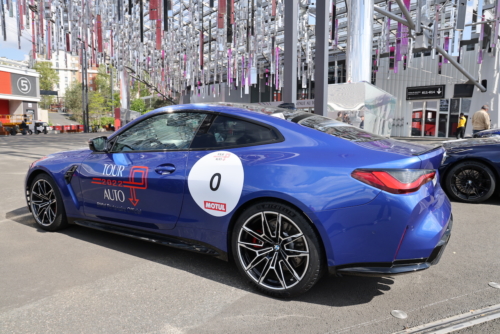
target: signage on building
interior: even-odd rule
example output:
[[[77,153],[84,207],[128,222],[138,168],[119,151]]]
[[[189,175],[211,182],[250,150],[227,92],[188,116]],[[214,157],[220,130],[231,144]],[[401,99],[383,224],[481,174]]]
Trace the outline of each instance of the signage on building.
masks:
[[[28,97],[37,97],[37,86],[36,77],[15,73],[0,71],[0,94],[21,96]]]
[[[408,87],[406,93],[406,100],[418,100],[439,99],[443,99],[445,95],[445,85],[436,85],[434,86],[426,86],[412,87]]]

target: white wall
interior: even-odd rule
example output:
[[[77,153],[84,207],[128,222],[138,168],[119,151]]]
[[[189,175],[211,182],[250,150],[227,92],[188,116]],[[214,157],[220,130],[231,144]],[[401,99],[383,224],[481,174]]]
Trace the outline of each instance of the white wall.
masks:
[[[22,101],[10,100],[9,103],[10,115],[23,115],[23,103]]]
[[[431,85],[445,85],[445,99],[453,98],[454,85],[464,83],[469,80],[450,63],[442,64],[442,73],[438,75],[438,54],[434,59],[430,56],[415,58],[411,61],[407,69],[403,71],[403,65],[400,61],[397,75],[389,67],[389,58],[382,58],[376,77],[376,86],[395,96],[397,100],[395,117],[395,123],[398,123],[397,119],[402,119],[403,126],[393,126],[392,136],[409,137],[411,132],[412,101],[406,101],[406,88],[411,87]],[[489,104],[491,109],[492,127],[499,127],[500,102],[498,96],[499,91],[498,56],[492,58],[492,54],[485,53],[482,65],[477,64],[477,51],[464,51],[461,65],[472,75],[477,77],[482,74],[479,80],[488,79],[488,91],[482,94],[478,88],[474,88],[469,118],[484,104]],[[471,121],[467,123],[466,135],[472,135]]]

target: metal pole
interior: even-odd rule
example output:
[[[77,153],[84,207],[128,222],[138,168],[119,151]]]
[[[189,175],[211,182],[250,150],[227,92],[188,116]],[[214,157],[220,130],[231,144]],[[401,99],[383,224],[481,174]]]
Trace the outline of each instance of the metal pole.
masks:
[[[114,95],[113,80],[113,68],[111,64],[110,66],[110,80],[111,98],[111,112],[113,117],[114,115],[114,100],[113,93]]]
[[[328,88],[328,61],[329,57],[328,50],[328,39],[330,4],[330,0],[323,1],[318,1],[316,11],[316,22],[315,31],[316,39],[315,62],[315,100],[314,105],[316,114],[327,116]]]
[[[410,23],[409,23],[404,19],[403,18],[385,10],[377,6],[374,6],[374,11],[376,11],[378,13],[388,17],[391,19],[401,23],[406,26],[410,28]]]
[[[82,60],[81,72],[82,70],[82,120],[84,127],[84,132],[88,134],[88,127],[86,115],[86,93],[85,89],[86,85],[85,81],[86,75],[86,57],[84,43],[82,40],[81,44]]]
[[[372,55],[373,33],[373,24],[374,0],[352,0],[347,2],[348,8],[348,32],[349,40],[347,44],[347,57],[346,61],[347,69],[347,83],[355,83],[364,81],[370,83],[372,72]]]
[[[296,104],[297,96],[297,54],[298,32],[298,0],[287,0],[284,5],[284,26],[284,44],[285,49],[284,66],[284,74],[286,82],[283,88],[283,102]]]
[[[441,47],[437,45],[436,48],[437,51],[442,54],[443,57],[447,59],[450,63],[456,67],[458,71],[459,71],[471,81],[474,82],[472,83],[482,91],[480,92],[485,92],[488,90],[481,84],[470,74],[452,57]]]
[[[399,6],[401,11],[409,24],[410,29],[415,30],[415,25],[412,19],[411,15],[405,5],[402,0],[396,0]]]

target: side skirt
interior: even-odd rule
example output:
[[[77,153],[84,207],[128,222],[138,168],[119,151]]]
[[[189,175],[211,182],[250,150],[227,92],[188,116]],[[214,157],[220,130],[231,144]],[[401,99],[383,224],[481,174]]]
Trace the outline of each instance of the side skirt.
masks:
[[[87,220],[73,220],[74,224],[98,230],[112,233],[163,245],[171,247],[209,255],[228,262],[228,257],[227,253],[217,248],[205,243],[189,239],[167,235],[159,234],[133,229],[126,228]]]

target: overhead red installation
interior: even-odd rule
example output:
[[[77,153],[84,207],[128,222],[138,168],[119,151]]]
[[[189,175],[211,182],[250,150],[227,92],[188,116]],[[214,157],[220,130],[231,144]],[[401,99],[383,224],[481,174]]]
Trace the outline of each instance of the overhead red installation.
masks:
[[[154,12],[154,14],[149,14],[153,15],[149,17],[153,20],[156,20],[156,50],[161,50],[162,42],[161,44],[162,38],[162,22],[161,9],[162,5],[160,1],[161,0],[153,0],[150,2],[150,6],[156,5]],[[152,11],[153,9],[154,8],[149,9]]]
[[[102,35],[102,26],[101,15],[98,14],[97,17],[97,42],[98,52],[103,52]]]
[[[218,3],[218,28],[223,29],[224,27],[224,19],[227,9],[227,5],[226,1],[222,0],[223,1],[219,0]]]

